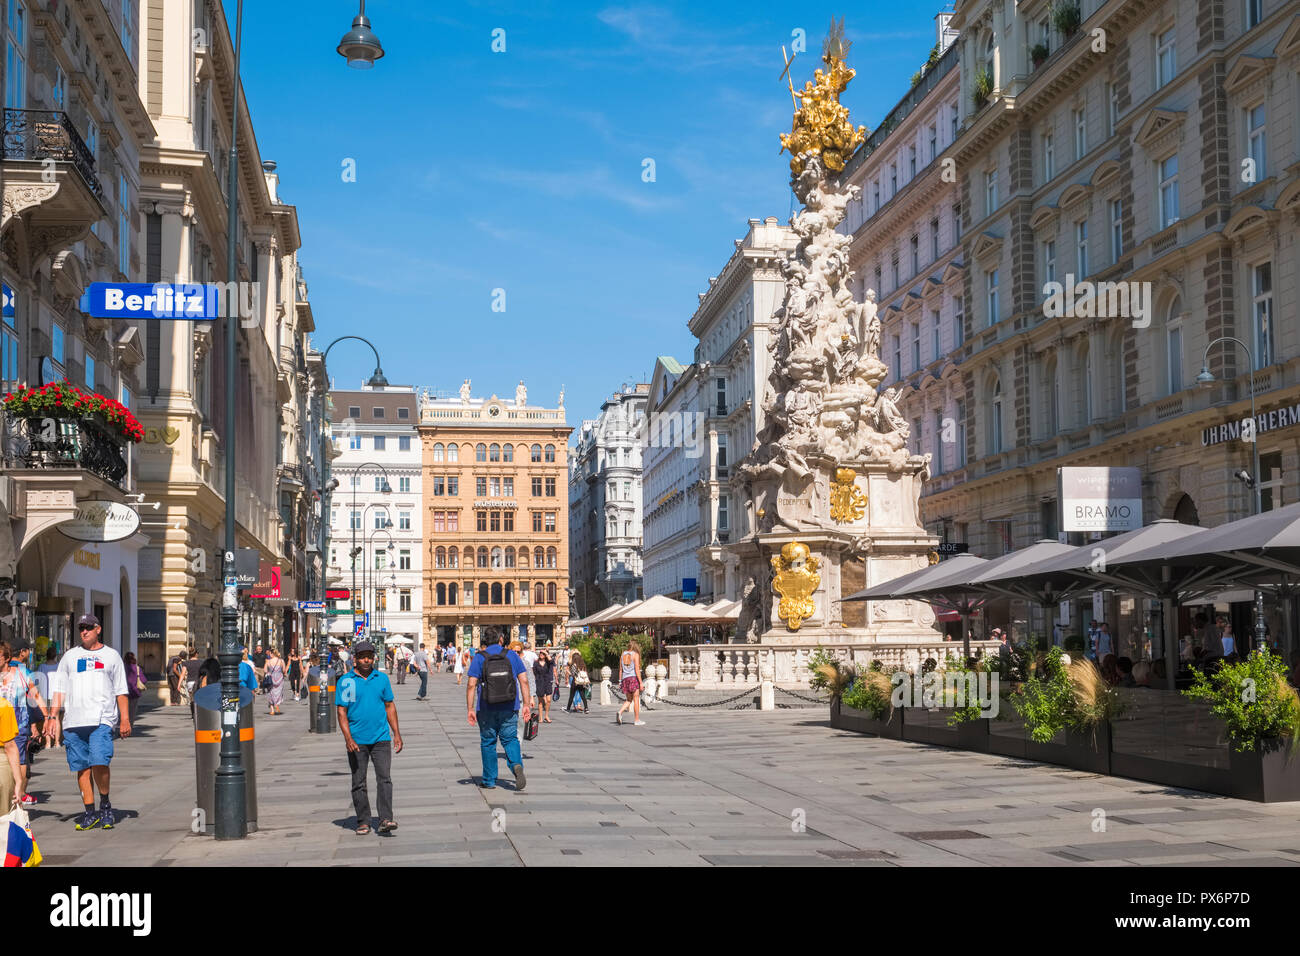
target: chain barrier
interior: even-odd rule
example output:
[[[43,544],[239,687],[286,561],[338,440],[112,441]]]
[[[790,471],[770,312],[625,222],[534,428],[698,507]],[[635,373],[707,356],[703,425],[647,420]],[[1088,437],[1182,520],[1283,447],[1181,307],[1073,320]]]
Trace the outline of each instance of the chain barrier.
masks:
[[[698,703],[689,703],[673,701],[666,698],[652,698],[656,704],[668,704],[676,707],[700,709],[712,707],[719,707],[753,695],[759,688],[755,684],[751,689],[746,690],[735,696],[724,700]],[[626,702],[626,698],[611,681],[610,691],[618,700]],[[658,709],[647,704],[647,699],[643,694],[641,702],[643,708],[650,710]],[[738,710],[753,706],[753,702],[752,702],[731,709]]]
[[[795,692],[784,688],[774,686],[775,690],[795,698],[818,704],[827,704],[831,701],[829,697],[823,698],[804,695]]]

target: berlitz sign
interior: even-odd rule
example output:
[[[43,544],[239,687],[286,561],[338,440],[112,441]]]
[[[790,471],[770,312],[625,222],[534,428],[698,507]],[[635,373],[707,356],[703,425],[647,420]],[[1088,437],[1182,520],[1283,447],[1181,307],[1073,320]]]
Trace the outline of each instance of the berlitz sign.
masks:
[[[201,321],[227,317],[250,318],[258,299],[258,283],[184,283],[168,284],[96,282],[90,285],[82,297],[80,305],[83,312],[94,317],[117,319],[138,319],[147,318]]]
[[[1142,527],[1141,479],[1139,469],[1130,467],[1064,467],[1058,469],[1058,488],[1061,511],[1061,529],[1067,532],[1094,531],[1106,532],[1135,530]]]
[[[103,500],[89,500],[78,503],[75,517],[56,526],[61,533],[75,540],[91,542],[111,542],[127,538],[136,532],[140,523],[139,515],[134,509],[122,503]]]

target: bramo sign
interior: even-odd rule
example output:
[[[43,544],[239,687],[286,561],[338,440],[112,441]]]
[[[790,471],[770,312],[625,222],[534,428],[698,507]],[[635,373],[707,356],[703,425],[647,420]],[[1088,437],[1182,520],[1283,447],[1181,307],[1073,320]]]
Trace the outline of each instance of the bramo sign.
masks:
[[[1119,532],[1142,528],[1142,501],[1140,471],[1134,467],[1064,467],[1058,469],[1058,497],[1061,509],[1061,530],[1068,532]]]
[[[246,325],[254,317],[260,296],[260,284],[256,282],[210,283],[122,283],[100,282],[89,285],[81,300],[81,311],[93,317],[125,320],[148,319],[165,319],[203,321],[237,316]]]

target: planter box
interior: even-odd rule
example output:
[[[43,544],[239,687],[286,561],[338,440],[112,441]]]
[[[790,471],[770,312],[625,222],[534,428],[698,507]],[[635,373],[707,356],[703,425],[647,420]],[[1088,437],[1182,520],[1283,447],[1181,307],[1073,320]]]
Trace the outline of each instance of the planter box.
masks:
[[[1067,729],[1048,743],[1038,743],[1029,738],[1026,742],[1025,756],[1029,759],[1060,765],[1083,771],[1107,775],[1111,774],[1110,763],[1111,735],[1109,723],[1097,724],[1095,736],[1092,732],[1081,732]]]
[[[886,719],[873,718],[869,712],[842,705],[841,701],[836,701],[832,706],[831,722],[833,727],[896,740],[903,740],[903,714],[901,709],[896,708],[892,710]]]
[[[1233,796],[1266,803],[1300,800],[1300,752],[1292,758],[1288,742],[1283,741],[1268,741],[1258,750],[1243,753],[1232,750],[1230,768],[1234,790]]]
[[[988,720],[983,718],[949,727],[946,721],[953,711],[947,709],[904,708],[903,740],[950,747],[984,753],[988,752]]]

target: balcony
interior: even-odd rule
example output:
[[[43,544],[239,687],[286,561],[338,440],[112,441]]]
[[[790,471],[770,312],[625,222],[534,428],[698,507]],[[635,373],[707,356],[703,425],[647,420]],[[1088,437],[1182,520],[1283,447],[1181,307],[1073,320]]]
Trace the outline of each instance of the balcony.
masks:
[[[74,419],[52,418],[18,418],[6,416],[3,429],[3,464],[6,469],[57,470],[83,470],[122,490],[128,469],[124,454],[125,441],[96,417]]]
[[[17,216],[47,235],[44,240],[54,244],[48,249],[32,249],[33,261],[54,250],[84,238],[93,223],[108,216],[103,187],[96,175],[94,158],[64,111],[5,109],[3,113],[3,134],[0,140],[0,161],[3,165],[3,225],[7,226],[12,217]]]

